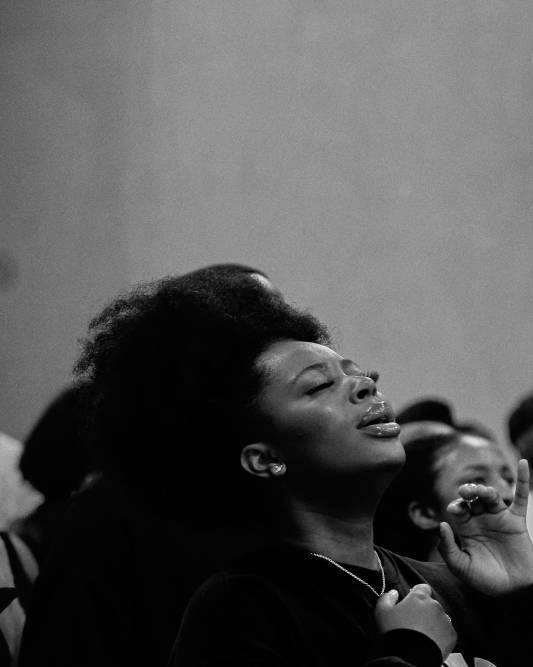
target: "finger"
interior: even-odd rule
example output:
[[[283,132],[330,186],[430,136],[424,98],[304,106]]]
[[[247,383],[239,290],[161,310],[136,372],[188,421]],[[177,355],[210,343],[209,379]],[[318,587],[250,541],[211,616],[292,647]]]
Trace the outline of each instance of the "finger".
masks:
[[[484,513],[497,513],[506,509],[507,507],[498,491],[494,487],[482,485],[470,484],[460,486],[458,492],[465,502],[469,511],[474,515],[478,515]]]
[[[382,611],[391,609],[397,604],[399,597],[399,593],[396,589],[392,589],[381,595],[376,604],[375,611]]]
[[[413,595],[420,598],[424,598],[431,597],[432,591],[431,586],[422,582],[421,584],[417,584],[410,590],[408,595]]]
[[[462,515],[467,518],[471,517],[470,516],[470,512],[468,502],[460,498],[449,503],[446,509],[448,512],[458,517]]]
[[[468,565],[469,561],[467,554],[462,551],[456,544],[452,529],[448,523],[442,522],[440,525],[440,537],[441,539],[438,546],[438,549],[446,563],[453,572],[464,571]]]
[[[529,465],[526,459],[522,459],[518,462],[517,471],[517,478],[514,496],[510,509],[512,512],[521,516],[526,516],[529,493]]]
[[[471,501],[479,499],[491,501],[497,493],[495,487],[478,484],[468,483],[460,486],[458,490],[459,495],[466,501]]]

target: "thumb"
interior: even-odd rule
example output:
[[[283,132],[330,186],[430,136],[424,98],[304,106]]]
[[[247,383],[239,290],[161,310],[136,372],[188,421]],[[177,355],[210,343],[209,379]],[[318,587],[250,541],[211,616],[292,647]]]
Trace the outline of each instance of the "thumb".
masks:
[[[376,604],[375,611],[385,611],[393,608],[397,604],[399,597],[399,593],[396,589],[392,589],[381,595]]]
[[[438,549],[443,558],[452,571],[456,572],[459,570],[463,570],[467,567],[469,560],[468,556],[459,548],[455,540],[452,529],[448,523],[442,522],[440,525],[440,535],[441,539],[439,544]]]

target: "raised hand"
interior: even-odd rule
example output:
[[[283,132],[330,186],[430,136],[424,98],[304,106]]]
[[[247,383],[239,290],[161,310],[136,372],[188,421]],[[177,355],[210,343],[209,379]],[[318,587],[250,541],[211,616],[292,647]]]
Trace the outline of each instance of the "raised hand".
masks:
[[[533,583],[533,547],[527,531],[525,519],[529,492],[529,472],[527,460],[521,460],[518,465],[516,490],[512,504],[507,507],[494,487],[474,484],[465,484],[459,488],[460,498],[449,504],[447,509],[454,517],[454,526],[460,542],[460,547],[456,542],[449,523],[442,523],[440,528],[441,540],[439,551],[453,573],[477,591],[490,595],[510,593]]]
[[[402,601],[398,603],[398,591],[391,590],[381,596],[376,605],[374,613],[378,629],[383,633],[397,629],[409,629],[418,631],[430,637],[440,648],[444,661],[455,646],[457,637],[450,618],[445,612],[440,603],[431,597],[431,587],[426,584],[418,584],[412,588]]]

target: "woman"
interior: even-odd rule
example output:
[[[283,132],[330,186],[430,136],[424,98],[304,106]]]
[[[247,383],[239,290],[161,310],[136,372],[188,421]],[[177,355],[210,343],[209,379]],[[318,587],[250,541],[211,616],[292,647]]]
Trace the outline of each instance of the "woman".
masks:
[[[402,440],[406,453],[406,463],[387,490],[380,503],[374,522],[376,542],[398,553],[422,560],[438,561],[442,560],[438,547],[440,522],[450,520],[446,507],[458,496],[461,485],[472,482],[496,488],[507,505],[511,504],[515,482],[513,472],[506,457],[500,447],[493,441],[479,435],[459,432],[450,427],[448,431],[432,431],[432,426],[425,426],[415,438],[406,441],[402,430]],[[451,516],[451,526],[455,525]]]
[[[366,372],[328,347],[318,325],[312,338],[265,335],[248,349],[247,360],[235,371],[216,414],[231,404],[232,439],[222,451],[225,464],[215,470],[213,492],[217,498],[224,487],[243,488],[245,473],[254,484],[240,502],[258,517],[265,515],[281,540],[208,580],[195,595],[186,612],[172,660],[174,667],[198,666],[329,667],[368,665],[436,666],[459,651],[472,665],[475,657],[495,661],[498,666],[519,664],[522,606],[532,599],[533,549],[524,527],[528,478],[527,465],[520,463],[517,490],[512,505],[508,508],[497,491],[480,483],[460,487],[460,498],[449,505],[463,546],[458,549],[449,524],[441,523],[441,552],[448,565],[419,563],[374,547],[372,521],[380,498],[401,467],[405,456],[391,407],[376,387],[377,374]],[[205,467],[190,470],[192,483],[210,468],[212,447],[204,442]]]

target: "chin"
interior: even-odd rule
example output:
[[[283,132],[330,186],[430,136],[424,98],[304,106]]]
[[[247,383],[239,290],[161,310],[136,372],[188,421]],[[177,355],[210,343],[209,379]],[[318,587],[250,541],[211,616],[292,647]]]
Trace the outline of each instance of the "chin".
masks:
[[[391,448],[386,457],[381,461],[382,467],[389,468],[397,472],[402,468],[406,459],[405,449],[398,438],[395,443],[391,443]]]
[[[406,457],[404,448],[398,441],[389,443],[390,447],[385,451],[381,451],[373,461],[367,461],[364,466],[356,464],[352,470],[353,475],[359,478],[368,479],[374,485],[379,478],[385,479],[388,484],[392,478],[396,476],[404,465]]]

